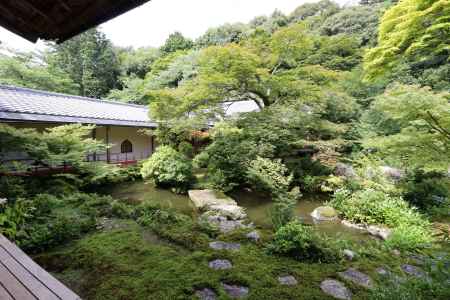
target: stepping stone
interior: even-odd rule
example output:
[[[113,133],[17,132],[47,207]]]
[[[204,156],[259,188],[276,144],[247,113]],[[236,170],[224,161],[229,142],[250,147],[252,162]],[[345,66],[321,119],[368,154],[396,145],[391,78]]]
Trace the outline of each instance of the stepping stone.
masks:
[[[230,298],[234,299],[238,299],[243,298],[247,296],[249,292],[249,288],[244,286],[234,285],[227,284],[225,283],[221,283],[222,286],[225,291]]]
[[[352,297],[351,291],[346,288],[344,284],[339,281],[330,279],[326,279],[321,283],[320,287],[322,291],[326,294],[331,296],[337,299],[350,300]]]
[[[386,276],[390,275],[390,272],[384,268],[383,267],[379,267],[375,269],[376,273],[381,276]]]
[[[417,278],[423,278],[427,276],[425,272],[420,268],[412,265],[406,264],[405,264],[401,266],[401,269],[407,274],[411,276],[413,276]]]
[[[232,268],[232,265],[230,261],[229,260],[225,260],[217,259],[209,262],[209,267],[215,270],[223,270]]]
[[[195,295],[201,300],[216,300],[217,297],[215,292],[212,289],[208,288],[203,288],[205,289],[195,291]]]
[[[347,280],[364,287],[367,288],[371,288],[373,287],[373,283],[371,278],[367,275],[355,269],[351,268],[349,268],[349,269],[343,272],[339,272],[337,275],[343,279]]]
[[[292,275],[288,275],[286,276],[280,276],[279,275],[278,280],[281,285],[287,285],[291,286],[299,284],[295,277],[291,276]]]
[[[259,235],[258,231],[254,230],[255,231],[252,231],[246,234],[246,237],[251,240],[255,242],[258,242],[260,239],[260,233]]]
[[[230,243],[219,241],[214,241],[216,242],[211,242],[209,243],[209,247],[215,250],[229,250],[236,251],[240,249],[240,244],[238,243]]]

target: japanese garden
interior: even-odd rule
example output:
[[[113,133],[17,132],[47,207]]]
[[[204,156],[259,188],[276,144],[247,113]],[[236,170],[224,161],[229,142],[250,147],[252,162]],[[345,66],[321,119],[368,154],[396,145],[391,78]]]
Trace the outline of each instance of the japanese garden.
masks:
[[[42,52],[0,51],[0,233],[83,299],[387,299],[450,299],[450,0],[363,0],[352,6],[341,6],[330,0],[302,4],[288,15],[277,10],[268,16],[257,16],[248,23],[229,23],[210,29],[194,41],[175,31],[161,47],[120,47],[113,44],[98,26],[61,43],[48,42]]]

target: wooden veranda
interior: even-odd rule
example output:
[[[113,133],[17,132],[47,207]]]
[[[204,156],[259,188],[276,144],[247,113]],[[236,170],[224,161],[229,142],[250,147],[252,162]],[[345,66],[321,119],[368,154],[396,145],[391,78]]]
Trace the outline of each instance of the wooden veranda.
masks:
[[[79,300],[82,299],[37,264],[19,248],[2,235],[0,233],[0,300]]]

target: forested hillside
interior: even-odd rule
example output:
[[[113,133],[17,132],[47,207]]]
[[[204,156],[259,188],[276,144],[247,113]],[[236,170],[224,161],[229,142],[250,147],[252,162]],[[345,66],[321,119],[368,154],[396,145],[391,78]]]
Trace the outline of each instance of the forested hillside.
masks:
[[[70,162],[75,172],[33,178],[0,174],[0,231],[46,264],[88,299],[227,299],[239,291],[249,299],[329,299],[327,294],[339,299],[449,299],[450,181],[450,0],[361,0],[357,6],[341,7],[329,0],[303,4],[286,16],[280,10],[245,23],[226,24],[208,30],[194,41],[175,31],[160,48],[122,48],[114,46],[99,29],[92,29],[60,45],[49,43],[45,52],[0,54],[0,83],[147,105],[158,128],[143,133],[155,136],[159,146],[149,158],[128,169],[100,163],[85,162],[85,153],[101,151],[111,146],[87,137],[94,126],[68,125],[47,129],[44,134],[32,129],[19,129],[0,123],[0,156],[9,151],[22,151],[38,162],[50,166],[56,161]],[[225,203],[225,213],[218,208],[193,213],[187,191],[204,190]],[[234,115],[227,114],[229,103],[251,101],[258,110]],[[99,191],[112,196],[99,196],[91,191]]]

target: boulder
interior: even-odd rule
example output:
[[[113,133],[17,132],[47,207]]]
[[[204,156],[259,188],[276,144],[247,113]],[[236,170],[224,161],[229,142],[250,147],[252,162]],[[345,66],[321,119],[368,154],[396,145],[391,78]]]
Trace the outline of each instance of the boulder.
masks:
[[[389,228],[377,226],[375,225],[369,225],[367,228],[368,233],[372,235],[380,238],[384,240],[388,239],[390,235],[392,232]]]
[[[225,217],[216,214],[216,212],[210,212],[212,211],[208,212],[207,212],[202,215],[203,220],[207,220],[205,221],[212,226],[217,228],[222,233],[228,233],[238,229],[242,229],[253,228],[252,224],[246,224],[244,220],[229,220]]]
[[[343,272],[339,272],[337,275],[343,279],[350,281],[358,285],[362,286],[366,288],[371,288],[373,287],[373,283],[371,278],[367,275],[355,269],[351,268],[350,268]]]
[[[379,168],[382,174],[388,178],[393,180],[396,181],[397,181],[403,178],[404,176],[404,171],[403,171],[399,169],[388,166],[380,166]]]
[[[423,278],[427,276],[425,272],[421,268],[411,265],[407,264],[403,264],[401,267],[402,271],[407,274],[411,276],[413,276],[417,278]]]
[[[335,167],[334,173],[335,175],[347,178],[352,178],[356,177],[356,173],[351,165],[342,163],[337,163]]]
[[[254,230],[246,234],[246,237],[252,241],[257,242],[260,240],[260,235],[258,231]]]
[[[244,208],[241,207],[234,204],[212,204],[214,205],[209,205],[208,210],[216,213],[221,216],[228,218],[226,219],[238,220],[245,219],[247,216],[245,212]]]
[[[349,300],[353,297],[350,291],[344,284],[339,281],[330,279],[325,279],[320,285],[321,290],[326,294],[331,296],[337,299]]]
[[[356,257],[356,253],[353,251],[348,249],[344,249],[343,252],[344,257],[348,260],[351,261]]]
[[[216,294],[212,289],[208,288],[204,288],[200,290],[197,290],[195,293],[195,295],[201,300],[216,300],[217,298]]]
[[[315,208],[311,215],[315,221],[331,221],[336,220],[338,219],[338,215],[337,211],[333,208],[329,206],[322,206]]]
[[[230,298],[234,299],[238,299],[243,298],[247,296],[249,292],[249,288],[248,287],[230,284],[225,283],[221,283],[222,286],[225,291]]]
[[[286,285],[291,286],[299,284],[295,277],[291,276],[293,275],[288,275],[286,276],[280,276],[279,275],[278,280],[281,285]]]
[[[213,205],[237,205],[236,201],[226,196],[219,195],[219,194],[212,190],[188,190],[188,194],[195,207],[200,210],[208,210],[209,207]]]
[[[225,259],[215,259],[217,260],[210,261],[209,264],[208,264],[211,269],[218,270],[223,270],[232,268],[232,265],[230,261]]]
[[[229,250],[236,251],[240,249],[240,244],[238,243],[231,243],[220,241],[209,242],[209,247],[215,250]]]

